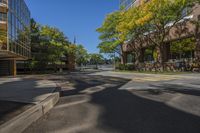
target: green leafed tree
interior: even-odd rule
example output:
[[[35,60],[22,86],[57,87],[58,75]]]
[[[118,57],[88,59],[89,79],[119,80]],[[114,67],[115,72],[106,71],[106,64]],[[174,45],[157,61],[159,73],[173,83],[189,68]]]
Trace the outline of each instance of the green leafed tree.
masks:
[[[77,45],[76,48],[76,54],[75,52],[76,57],[76,61],[77,65],[82,66],[82,65],[86,65],[89,60],[89,55],[87,51],[84,47],[83,45]]]
[[[147,30],[145,35],[146,35],[150,42],[156,46],[157,52],[158,53],[157,60],[161,65],[161,66],[163,70],[165,60],[164,55],[164,46],[167,38],[171,29],[177,25],[180,25],[181,23],[180,21],[184,19],[183,11],[187,8],[193,7],[196,0],[161,0],[163,1],[157,0],[152,0],[145,4],[147,4],[148,5],[146,11],[145,10],[143,11],[151,14],[151,16],[147,21],[146,23],[149,25],[149,29]],[[189,9],[187,13],[190,14],[191,12],[190,13]]]
[[[102,55],[100,54],[93,53],[95,54],[90,54],[90,61],[91,63],[96,65],[96,69],[98,69],[98,64],[102,63],[104,59]]]
[[[170,48],[172,53],[175,53],[180,55],[180,59],[182,55],[184,53],[193,53],[191,52],[195,51],[195,42],[194,38],[187,38],[189,39],[180,40],[172,43],[171,48]]]
[[[122,62],[125,63],[125,58],[123,50],[123,43],[124,43],[122,39],[120,39],[120,34],[117,30],[117,25],[122,21],[123,11],[116,11],[112,13],[107,15],[101,27],[97,29],[97,32],[100,33],[99,40],[100,38],[101,42],[98,47],[99,48],[101,53],[112,53],[117,52],[122,58]]]
[[[185,21],[183,13],[186,8],[192,8],[195,4],[195,3],[200,1],[198,0],[151,0],[147,1],[145,0],[141,0],[141,2],[139,6],[134,6],[128,10],[123,12],[124,15],[123,15],[119,24],[117,24],[117,30],[120,35],[120,40],[126,40],[132,43],[130,43],[134,51],[137,52],[140,45],[141,44],[148,46],[148,44],[150,44],[156,46],[157,52],[157,60],[158,62],[161,66],[163,68],[165,60],[163,53],[165,43],[168,38],[169,33],[171,29],[177,25],[181,25],[180,21]],[[192,10],[187,10],[188,12],[186,13],[190,14]]]
[[[67,53],[67,50],[70,43],[64,33],[62,32],[58,29],[53,27],[47,26],[42,26],[37,23],[32,19],[31,22],[31,40],[32,54],[32,58],[31,65],[36,69],[40,71],[44,70],[46,69],[48,65],[53,65],[56,70],[56,66],[60,61],[61,57]]]
[[[63,32],[59,31],[59,29],[47,26],[42,26],[41,29],[40,34],[40,38],[41,40],[40,44],[42,47],[44,51],[45,56],[43,57],[44,59],[42,60],[46,61],[51,64],[56,66],[56,63],[60,61],[60,59],[65,53],[65,46],[67,46],[69,44],[67,39]]]

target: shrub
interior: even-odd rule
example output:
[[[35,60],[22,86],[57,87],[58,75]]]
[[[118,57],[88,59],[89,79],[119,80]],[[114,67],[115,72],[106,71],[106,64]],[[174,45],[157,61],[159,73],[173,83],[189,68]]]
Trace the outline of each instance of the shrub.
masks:
[[[126,65],[122,64],[118,64],[120,65],[117,67],[117,69],[122,70],[134,70],[135,68],[136,67],[132,64],[124,64]]]

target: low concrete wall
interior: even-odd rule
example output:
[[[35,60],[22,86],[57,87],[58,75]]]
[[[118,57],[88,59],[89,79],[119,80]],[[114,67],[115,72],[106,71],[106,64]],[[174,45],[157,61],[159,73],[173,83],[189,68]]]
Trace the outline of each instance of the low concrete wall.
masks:
[[[54,93],[50,96],[40,103],[34,106],[23,113],[17,116],[4,124],[0,126],[0,133],[20,133],[22,132],[29,126],[34,122],[44,115],[53,108],[55,104],[59,101],[59,92],[55,92],[57,93]]]

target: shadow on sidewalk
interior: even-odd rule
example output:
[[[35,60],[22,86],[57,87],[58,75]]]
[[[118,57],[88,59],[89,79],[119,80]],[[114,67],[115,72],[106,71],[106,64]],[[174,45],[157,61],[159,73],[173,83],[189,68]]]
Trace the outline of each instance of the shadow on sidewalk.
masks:
[[[0,101],[0,125],[13,118],[18,115],[22,113],[26,110],[33,106],[32,104],[21,103],[17,102],[4,101]]]
[[[47,98],[52,92],[55,88],[55,87],[50,84],[42,85],[43,82],[39,82],[39,80],[33,79],[27,79],[19,78],[19,80],[15,80],[15,78],[8,78],[6,81],[5,78],[3,83],[3,79],[1,80],[0,89],[0,125],[6,122],[11,119],[27,110],[27,109],[40,102]]]

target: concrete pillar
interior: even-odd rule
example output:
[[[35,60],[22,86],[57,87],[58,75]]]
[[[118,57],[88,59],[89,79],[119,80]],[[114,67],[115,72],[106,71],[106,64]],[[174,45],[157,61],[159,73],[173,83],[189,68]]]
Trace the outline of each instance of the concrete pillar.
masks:
[[[8,61],[10,62],[10,75],[12,76],[16,76],[17,75],[17,71],[16,60],[12,60]]]

